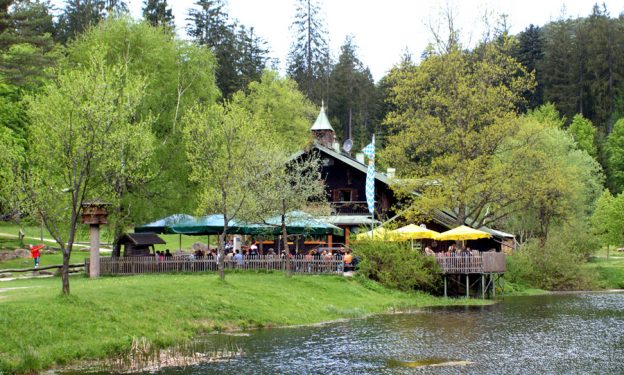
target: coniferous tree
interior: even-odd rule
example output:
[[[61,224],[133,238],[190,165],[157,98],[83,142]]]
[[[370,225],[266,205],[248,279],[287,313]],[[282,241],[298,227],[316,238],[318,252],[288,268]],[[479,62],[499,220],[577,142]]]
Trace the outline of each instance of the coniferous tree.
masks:
[[[579,69],[575,51],[577,42],[574,39],[574,22],[570,20],[561,20],[547,25],[545,58],[544,67],[544,101],[554,103],[562,115],[567,118],[571,118],[575,114],[579,112],[579,100],[578,75]]]
[[[330,118],[335,119],[332,123],[341,140],[349,138],[354,141],[355,148],[366,145],[370,140],[370,135],[375,131],[375,125],[379,123],[375,117],[377,113],[375,109],[376,101],[376,89],[370,72],[357,57],[356,51],[357,47],[351,37],[347,37],[341,48],[341,53],[337,62],[333,67],[330,76],[330,83],[328,99],[328,114]]]
[[[268,51],[264,48],[262,39],[252,34],[254,29],[248,29],[230,20],[225,8],[224,0],[199,0],[195,3],[200,9],[190,9],[187,27],[187,32],[199,45],[206,46],[212,50],[218,62],[218,67],[216,73],[217,84],[221,91],[224,98],[229,98],[235,92],[245,88],[249,82],[259,79],[267,61],[266,55]]]
[[[45,77],[45,69],[53,64],[55,60],[53,53],[54,43],[52,36],[54,30],[52,17],[48,3],[36,0],[17,0],[5,3],[11,5],[0,10],[0,72],[5,82],[21,88],[32,89],[40,85]]]
[[[294,40],[290,48],[287,59],[287,72],[298,84],[299,88],[314,102],[318,104],[327,97],[329,78],[329,70],[331,63],[325,26],[320,14],[320,7],[315,0],[297,0],[295,18],[291,28],[294,34]]]
[[[67,0],[66,5],[59,19],[58,30],[58,40],[64,43],[82,33],[91,26],[95,25],[108,16],[113,14],[127,12],[128,8],[126,2],[122,0]]]
[[[168,7],[167,0],[144,0],[143,14],[143,18],[149,23],[153,26],[158,27],[162,27],[169,30],[175,30],[174,17],[172,9]]]
[[[543,81],[542,64],[544,56],[544,39],[543,30],[538,26],[532,24],[517,36],[518,43],[512,56],[525,67],[528,72],[534,72],[537,84],[535,90],[525,94],[528,108],[533,109],[543,104]]]

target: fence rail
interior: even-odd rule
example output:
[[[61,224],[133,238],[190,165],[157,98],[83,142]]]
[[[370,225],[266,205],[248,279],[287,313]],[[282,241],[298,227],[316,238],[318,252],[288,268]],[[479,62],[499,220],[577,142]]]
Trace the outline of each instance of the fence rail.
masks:
[[[472,274],[495,273],[504,273],[506,270],[504,253],[487,253],[487,252],[480,255],[454,255],[448,256],[436,254],[436,260],[440,266],[443,274]]]
[[[206,272],[216,272],[218,268],[215,258],[193,259],[186,257],[174,257],[161,260],[148,256],[144,257],[121,258],[105,257],[100,257],[100,275],[128,275],[152,273]],[[316,259],[294,258],[290,260],[292,273],[311,274],[342,274],[344,268],[342,259]],[[224,259],[224,266],[226,270],[286,270],[286,259],[272,258],[265,256],[251,257],[239,261],[232,259]],[[89,260],[88,257],[85,261],[85,271],[89,273]]]

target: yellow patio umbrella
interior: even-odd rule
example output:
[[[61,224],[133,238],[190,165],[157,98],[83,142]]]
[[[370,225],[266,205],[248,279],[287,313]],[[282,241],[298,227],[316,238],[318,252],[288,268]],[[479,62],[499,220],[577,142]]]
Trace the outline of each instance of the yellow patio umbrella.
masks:
[[[390,232],[390,238],[395,241],[403,241],[423,239],[434,239],[440,234],[437,232],[414,224],[410,224],[403,227],[397,229]]]
[[[381,240],[388,239],[389,235],[389,230],[381,226],[376,228],[372,231],[369,231],[362,233],[357,234],[356,237],[357,240],[363,240],[370,239]]]
[[[441,241],[449,241],[458,240],[462,241],[469,240],[473,240],[485,238],[492,238],[491,234],[462,225],[456,228],[441,233],[434,239]]]

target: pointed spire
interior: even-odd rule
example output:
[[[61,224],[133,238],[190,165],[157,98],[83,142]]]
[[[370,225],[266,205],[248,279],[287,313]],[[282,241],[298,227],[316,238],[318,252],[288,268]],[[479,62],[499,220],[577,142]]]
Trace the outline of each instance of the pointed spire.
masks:
[[[329,130],[334,131],[334,130],[329,121],[325,113],[324,102],[325,101],[322,101],[322,105],[318,116],[315,122],[311,128],[310,130],[312,131],[321,130]]]

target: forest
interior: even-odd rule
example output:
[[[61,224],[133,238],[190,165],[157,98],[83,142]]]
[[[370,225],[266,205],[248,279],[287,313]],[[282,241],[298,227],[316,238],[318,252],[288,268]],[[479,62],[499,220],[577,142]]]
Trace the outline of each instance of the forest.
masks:
[[[586,259],[601,246],[624,243],[620,206],[624,199],[624,15],[612,16],[606,7],[596,4],[585,17],[560,19],[544,25],[529,25],[517,35],[511,35],[503,17],[474,47],[463,44],[460,32],[451,27],[442,35],[432,35],[433,42],[416,58],[407,52],[377,83],[359,56],[355,37],[347,37],[335,58],[329,49],[327,32],[316,0],[297,0],[285,75],[281,75],[268,54],[270,43],[227,14],[226,0],[199,0],[189,12],[184,37],[175,34],[174,17],[166,0],[144,0],[142,20],[131,18],[124,0],[67,0],[61,10],[42,0],[11,0],[0,4],[0,216],[6,220],[43,221],[56,240],[71,252],[81,203],[94,197],[112,203],[111,228],[116,237],[130,225],[177,212],[223,212],[226,217],[247,216],[274,197],[253,184],[257,174],[279,168],[289,155],[311,142],[308,130],[322,102],[340,141],[352,139],[357,151],[376,135],[380,166],[397,168],[396,192],[405,198],[401,210],[409,218],[426,219],[436,207],[455,209],[459,224],[488,225],[515,233],[530,256],[518,260],[532,263],[531,274],[518,276],[535,279],[561,265]],[[290,178],[282,171],[273,177],[284,181]],[[275,194],[280,184],[270,184]]]

